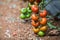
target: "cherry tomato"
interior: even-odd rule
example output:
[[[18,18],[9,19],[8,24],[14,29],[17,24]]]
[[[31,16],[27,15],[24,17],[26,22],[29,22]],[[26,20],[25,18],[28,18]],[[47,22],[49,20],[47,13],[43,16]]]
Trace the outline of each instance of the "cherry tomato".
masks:
[[[45,25],[47,22],[47,18],[42,18],[42,21],[41,19],[40,24]]]
[[[42,17],[46,17],[47,15],[47,11],[45,9],[44,11],[40,13],[41,18]]]
[[[46,34],[42,31],[39,31],[38,34],[38,35],[42,37]]]
[[[32,5],[31,8],[32,12],[37,13],[39,10],[38,6],[34,5]]]
[[[47,32],[48,27],[46,26],[42,26],[40,29],[40,30],[45,32],[46,30]]]
[[[39,26],[39,22],[35,22],[33,19],[31,23],[33,25],[31,26],[38,27]]]
[[[43,0],[36,0],[37,3],[39,3]]]
[[[28,13],[26,14],[26,18],[28,18],[32,15],[29,13]]]
[[[33,0],[29,0],[30,3],[31,1],[31,3],[35,1]]]
[[[21,11],[21,13],[26,13],[27,11],[27,9],[26,8],[22,8]]]
[[[38,33],[39,32],[39,28],[34,28],[33,26],[33,29],[34,33]]]
[[[32,20],[37,21],[38,20],[38,16],[35,15],[37,14],[32,14],[31,18],[32,16]]]
[[[21,14],[20,17],[21,19],[25,19],[27,17],[23,14]]]

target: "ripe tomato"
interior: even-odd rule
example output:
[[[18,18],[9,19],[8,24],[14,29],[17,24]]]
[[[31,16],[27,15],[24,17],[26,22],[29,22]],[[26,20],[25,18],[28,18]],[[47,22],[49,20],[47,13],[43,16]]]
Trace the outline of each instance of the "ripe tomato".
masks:
[[[47,15],[47,11],[45,9],[44,11],[40,13],[41,18],[42,17],[46,17]]]
[[[47,22],[47,18],[42,18],[42,21],[41,19],[40,24],[45,25]]]
[[[35,15],[37,14],[32,14],[31,18],[33,19],[31,20],[37,21],[38,20],[38,16]]]
[[[29,0],[30,3],[31,1],[31,3],[35,1],[33,0]]]
[[[38,27],[39,26],[39,22],[35,22],[33,19],[31,23],[33,25],[31,26]]]
[[[38,6],[34,5],[33,6],[32,4],[31,9],[34,13],[37,13],[39,10]]]
[[[39,32],[39,28],[34,28],[33,26],[33,29],[34,33],[38,33]]]
[[[43,0],[36,0],[37,3],[39,3]]]
[[[40,29],[40,31],[45,31],[43,32],[47,31],[48,27],[46,26],[42,26]]]

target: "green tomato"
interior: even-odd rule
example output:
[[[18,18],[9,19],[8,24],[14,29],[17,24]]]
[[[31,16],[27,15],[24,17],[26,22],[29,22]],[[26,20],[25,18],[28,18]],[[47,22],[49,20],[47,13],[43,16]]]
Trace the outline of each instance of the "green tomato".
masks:
[[[22,8],[21,11],[22,13],[26,13],[27,11],[27,9],[26,8]]]
[[[29,13],[33,12],[31,11],[33,10],[30,10],[29,6],[27,9],[28,14]]]
[[[33,10],[28,10],[28,13],[31,13],[32,11]]]
[[[29,13],[28,13],[26,14],[26,18],[28,18],[32,15]]]
[[[38,34],[38,35],[42,37],[46,34],[42,31],[39,31]]]
[[[30,10],[29,6],[28,8],[27,6],[27,10]]]
[[[21,14],[20,17],[21,19],[25,19],[27,17],[23,14]]]

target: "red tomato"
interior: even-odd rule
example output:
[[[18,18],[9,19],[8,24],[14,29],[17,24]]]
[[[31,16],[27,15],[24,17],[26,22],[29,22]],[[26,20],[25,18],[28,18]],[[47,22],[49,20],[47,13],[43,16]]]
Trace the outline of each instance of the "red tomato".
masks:
[[[37,3],[41,2],[43,0],[36,0]]]
[[[46,17],[47,15],[47,11],[45,9],[44,11],[40,13],[41,18],[42,17]]]
[[[39,10],[38,6],[34,5],[33,6],[32,4],[31,9],[34,13],[37,13]]]

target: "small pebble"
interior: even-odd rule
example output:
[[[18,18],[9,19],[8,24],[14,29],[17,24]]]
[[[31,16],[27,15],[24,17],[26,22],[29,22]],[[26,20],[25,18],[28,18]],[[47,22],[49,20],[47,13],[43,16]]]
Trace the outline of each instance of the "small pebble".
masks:
[[[16,36],[18,34],[15,32],[13,32],[13,36]]]
[[[7,29],[5,33],[5,37],[10,38],[11,37],[10,32],[11,31]]]
[[[11,0],[6,0],[6,2],[7,4],[11,2]]]
[[[0,1],[0,5],[2,5],[4,3]]]
[[[60,33],[58,30],[54,29],[53,30],[49,30],[51,31],[47,34],[53,36],[58,36]]]

